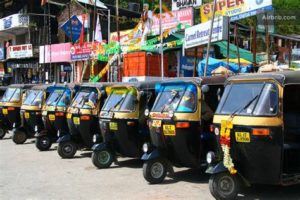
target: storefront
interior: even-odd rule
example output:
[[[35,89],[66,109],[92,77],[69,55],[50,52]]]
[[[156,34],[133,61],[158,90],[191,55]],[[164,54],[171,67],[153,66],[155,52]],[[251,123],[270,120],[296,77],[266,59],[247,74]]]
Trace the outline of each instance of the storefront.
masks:
[[[46,45],[46,49],[45,46],[40,46],[39,51],[40,54],[39,61],[43,68],[45,80],[47,82],[55,82],[59,83],[68,82],[72,82],[73,80],[73,66],[71,62],[71,56],[70,52],[71,48],[71,43],[62,43],[60,44]]]
[[[7,49],[6,56],[6,61],[7,75],[8,77],[11,73],[13,83],[38,83],[41,81],[41,77],[39,73],[39,71],[38,58],[34,56],[32,44],[24,44],[22,45],[9,46]]]

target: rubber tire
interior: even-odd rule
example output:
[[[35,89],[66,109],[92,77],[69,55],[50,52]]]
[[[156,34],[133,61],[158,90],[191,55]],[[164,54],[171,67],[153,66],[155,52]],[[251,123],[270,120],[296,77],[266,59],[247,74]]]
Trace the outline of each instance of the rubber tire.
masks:
[[[16,130],[13,132],[12,139],[15,144],[24,144],[27,139],[27,137],[26,133],[20,130]]]
[[[234,200],[236,199],[241,187],[241,182],[238,176],[239,175],[231,175],[227,172],[223,172],[221,173],[215,174],[210,177],[209,182],[209,189],[213,197],[214,197],[218,200]],[[225,194],[220,187],[220,185],[219,181],[220,181],[225,178],[227,178],[227,180],[231,181],[231,183],[233,186],[231,193]]]
[[[77,151],[77,146],[74,142],[70,141],[66,141],[68,142],[62,142],[58,144],[58,149],[57,147],[58,154],[59,154],[61,158],[65,159],[66,158],[68,159],[73,158]],[[70,152],[66,152],[65,149],[65,147],[68,145],[72,147]]]
[[[6,130],[5,132],[4,129],[0,128],[0,139],[3,139],[6,134]]]
[[[114,161],[114,157],[115,157],[112,152],[106,149],[102,150],[98,150],[94,151],[93,152],[91,157],[93,165],[100,169],[107,168],[109,168],[113,162]],[[101,163],[99,160],[100,153],[105,153],[109,156],[106,162],[105,163]]]
[[[47,136],[41,136],[37,138],[36,138],[35,142],[36,148],[40,150],[41,151],[45,151],[49,150],[52,144],[51,138]],[[47,140],[47,143],[45,144],[43,144],[44,139],[45,140]]]
[[[154,160],[149,160],[144,162],[143,167],[143,175],[146,181],[147,181],[151,184],[157,184],[163,182],[166,176],[168,167],[167,166],[166,162],[162,159],[152,159]],[[153,177],[151,171],[154,164],[161,164],[163,168],[163,171],[160,177]]]

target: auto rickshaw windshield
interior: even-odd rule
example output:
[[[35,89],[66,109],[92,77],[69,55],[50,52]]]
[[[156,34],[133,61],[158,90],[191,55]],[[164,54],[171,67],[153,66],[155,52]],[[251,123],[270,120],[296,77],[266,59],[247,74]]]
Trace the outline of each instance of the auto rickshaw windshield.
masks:
[[[193,85],[166,85],[168,86],[163,86],[160,91],[159,99],[157,99],[154,106],[153,107],[152,112],[167,112],[171,110],[175,112],[194,112],[194,111],[196,107],[196,103],[197,91],[195,86]]]
[[[1,101],[2,102],[19,102],[21,97],[21,89],[19,88],[8,88],[5,92],[5,93],[2,98]]]
[[[96,107],[97,98],[97,94],[94,91],[90,90],[83,90],[79,91],[74,99],[73,104],[72,102],[72,107],[82,108],[86,109],[90,109]]]
[[[240,115],[268,116],[277,114],[278,108],[278,91],[276,85],[272,83],[235,83],[226,86],[225,90],[220,103],[217,109],[216,114],[232,114],[234,113]]]
[[[126,112],[130,112],[135,111],[137,96],[136,91],[133,89],[127,90],[129,89],[114,89],[107,99],[105,104],[102,110],[105,111],[111,111]]]
[[[71,91],[66,89],[55,89],[48,98],[46,102],[46,105],[49,106],[53,106],[64,107],[68,105],[70,101],[70,99]]]
[[[43,97],[44,97],[44,93],[43,90],[29,90],[27,93],[26,98],[23,104],[26,105],[38,106],[41,105]]]

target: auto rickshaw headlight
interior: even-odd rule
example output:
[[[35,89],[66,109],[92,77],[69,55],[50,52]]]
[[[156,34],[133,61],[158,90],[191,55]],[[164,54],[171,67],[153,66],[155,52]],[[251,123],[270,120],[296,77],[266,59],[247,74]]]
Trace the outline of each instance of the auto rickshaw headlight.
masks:
[[[144,143],[143,146],[143,152],[146,153],[149,151],[150,145],[149,143]]]
[[[13,123],[13,128],[16,128],[16,123]]]
[[[93,143],[96,143],[97,142],[97,138],[98,138],[96,134],[94,134],[93,137]]]
[[[209,151],[206,156],[206,160],[208,164],[210,164],[214,162],[215,158],[215,153],[211,151]]]
[[[58,139],[60,136],[60,131],[58,129],[57,134]]]
[[[174,112],[175,111],[171,110],[168,112],[168,116],[171,118],[173,118],[174,114]]]
[[[150,112],[149,113],[149,109],[145,109],[144,114],[147,118],[148,117]]]
[[[36,125],[34,129],[35,132],[39,131],[38,130],[38,126]]]

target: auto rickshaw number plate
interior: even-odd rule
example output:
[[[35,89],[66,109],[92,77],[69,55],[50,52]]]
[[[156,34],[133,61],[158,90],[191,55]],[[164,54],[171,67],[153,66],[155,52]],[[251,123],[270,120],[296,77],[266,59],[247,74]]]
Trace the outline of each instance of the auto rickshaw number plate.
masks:
[[[163,125],[163,131],[164,135],[169,136],[175,136],[176,135],[175,126],[176,125]]]
[[[5,116],[6,115],[8,114],[8,110],[7,109],[3,109],[2,112]]]
[[[235,137],[237,142],[248,143],[250,142],[250,133],[248,132],[235,132]]]
[[[49,116],[49,120],[51,121],[55,121],[55,115],[51,114]]]
[[[73,121],[75,125],[79,125],[80,124],[80,120],[79,117],[73,117]]]
[[[156,127],[157,128],[161,127],[161,120],[153,120],[152,123],[152,127]]]
[[[72,118],[72,114],[71,113],[67,113],[67,119],[71,119]]]
[[[25,112],[24,115],[25,118],[28,119],[30,118],[30,113],[29,112]]]
[[[118,129],[118,124],[115,122],[109,122],[109,129],[112,130],[117,131]]]

